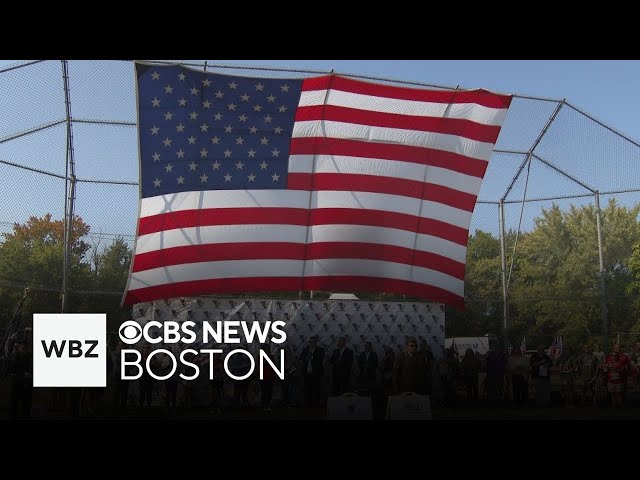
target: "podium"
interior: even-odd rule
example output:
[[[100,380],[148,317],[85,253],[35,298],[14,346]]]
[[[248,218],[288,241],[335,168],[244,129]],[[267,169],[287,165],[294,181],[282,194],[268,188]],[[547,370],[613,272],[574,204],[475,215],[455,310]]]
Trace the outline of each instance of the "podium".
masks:
[[[337,397],[329,397],[327,401],[327,409],[326,418],[329,420],[373,420],[373,414],[372,402],[370,397],[359,396],[353,393],[346,393]]]
[[[398,395],[388,397],[387,411],[386,420],[432,420],[430,395],[420,395],[413,392],[405,392]]]

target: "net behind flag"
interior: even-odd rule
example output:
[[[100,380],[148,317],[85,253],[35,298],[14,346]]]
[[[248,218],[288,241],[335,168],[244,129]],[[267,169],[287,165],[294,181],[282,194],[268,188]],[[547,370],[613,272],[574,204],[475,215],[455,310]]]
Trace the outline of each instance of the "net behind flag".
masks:
[[[130,304],[164,298],[257,291],[329,290],[334,291],[380,291],[407,295],[462,306],[468,227],[487,165],[512,98],[485,91],[435,91],[364,82],[334,75],[302,79],[281,79],[229,76],[172,65],[153,65],[136,62],[140,176],[140,208],[133,263],[123,303]]]

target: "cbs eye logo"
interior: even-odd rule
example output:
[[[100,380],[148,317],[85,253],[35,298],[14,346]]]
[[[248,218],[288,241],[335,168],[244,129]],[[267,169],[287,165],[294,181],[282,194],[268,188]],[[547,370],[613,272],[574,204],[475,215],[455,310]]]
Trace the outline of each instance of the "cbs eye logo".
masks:
[[[123,322],[119,329],[119,336],[123,343],[130,345],[137,343],[141,338],[143,333],[141,328],[138,323],[132,320]]]

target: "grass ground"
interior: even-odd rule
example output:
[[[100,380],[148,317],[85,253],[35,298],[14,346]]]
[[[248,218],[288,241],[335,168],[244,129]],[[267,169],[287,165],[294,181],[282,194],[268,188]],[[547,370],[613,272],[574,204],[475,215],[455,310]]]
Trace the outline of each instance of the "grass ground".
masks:
[[[432,410],[432,420],[454,421],[465,420],[595,420],[640,420],[640,398],[634,397],[624,409],[586,407],[566,408],[560,405],[546,408],[540,408],[533,405],[517,408],[507,401],[499,401],[493,404],[483,401],[472,404],[466,404],[463,397],[458,397],[459,403],[454,407],[434,406]],[[117,412],[113,410],[111,404],[112,396],[108,390],[93,414],[84,413],[80,418],[90,420],[119,420],[134,421],[138,420],[171,421],[264,420],[322,420],[327,418],[325,408],[274,408],[270,413],[256,407],[240,408],[226,408],[222,413],[214,413],[208,408],[179,408],[174,411],[155,405],[147,409],[142,409],[131,406],[124,411]],[[72,418],[68,390],[60,389],[61,394],[55,394],[49,389],[34,389],[32,420],[63,420]],[[8,418],[10,402],[8,383],[3,381],[0,384],[0,420]],[[376,418],[384,419],[385,415],[384,405],[376,413]]]

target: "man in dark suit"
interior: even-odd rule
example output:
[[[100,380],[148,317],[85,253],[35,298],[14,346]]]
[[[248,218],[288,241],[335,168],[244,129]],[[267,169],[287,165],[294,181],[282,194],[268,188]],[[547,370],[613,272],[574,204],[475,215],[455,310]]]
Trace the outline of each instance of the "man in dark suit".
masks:
[[[370,341],[365,343],[364,351],[358,356],[359,378],[360,387],[366,389],[370,394],[375,388],[376,381],[377,377],[378,358],[376,353],[372,351],[372,345]]]
[[[300,366],[303,372],[304,390],[307,406],[312,407],[320,407],[320,397],[324,368],[323,364],[324,360],[324,348],[317,346],[317,337],[313,336],[309,339],[309,343],[303,350],[300,358],[301,362]]]
[[[348,391],[349,389],[351,371],[354,359],[353,352],[354,351],[346,347],[346,337],[339,337],[338,342],[338,348],[333,351],[331,359],[331,363],[333,367],[332,372],[332,393],[334,396],[338,396]]]
[[[422,358],[417,352],[417,344],[414,336],[407,337],[405,350],[396,357],[393,368],[393,383],[395,393],[412,392],[418,393],[424,381],[424,369],[425,363]]]

